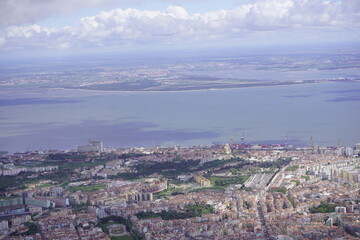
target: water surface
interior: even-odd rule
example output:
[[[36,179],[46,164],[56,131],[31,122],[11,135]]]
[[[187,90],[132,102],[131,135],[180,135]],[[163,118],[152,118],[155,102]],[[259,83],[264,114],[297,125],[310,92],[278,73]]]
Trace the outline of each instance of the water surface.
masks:
[[[210,144],[216,142],[229,142],[232,137],[238,141],[244,132],[246,142],[283,143],[287,134],[291,143],[305,146],[312,135],[317,145],[335,145],[339,137],[343,145],[353,145],[360,140],[360,82],[337,82],[331,83],[249,88],[206,91],[176,92],[105,92],[70,90],[51,90],[45,89],[33,91],[28,90],[2,91],[0,95],[0,150],[19,151],[54,148],[59,149],[70,149],[85,143],[90,139],[102,140],[106,146],[119,146],[187,145]]]

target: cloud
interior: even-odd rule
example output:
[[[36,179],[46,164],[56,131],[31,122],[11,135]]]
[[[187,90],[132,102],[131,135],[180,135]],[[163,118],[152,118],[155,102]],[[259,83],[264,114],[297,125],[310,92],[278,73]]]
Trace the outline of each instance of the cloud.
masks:
[[[68,48],[74,46],[110,46],[128,43],[147,43],[152,42],[167,43],[183,41],[233,37],[240,38],[254,32],[287,31],[310,31],[327,30],[342,31],[346,29],[359,29],[360,0],[342,0],[344,2],[319,0],[258,0],[250,3],[240,5],[234,9],[191,14],[184,8],[179,6],[171,6],[162,11],[141,10],[132,8],[124,9],[116,9],[109,11],[103,11],[93,16],[84,17],[79,20],[78,27],[49,28],[36,25],[26,26],[10,26],[3,33],[0,40],[1,47],[10,49],[15,47],[38,46],[40,41],[42,46],[53,48]],[[62,4],[72,1],[72,5],[82,4],[85,0],[64,0]],[[85,1],[91,5],[100,4],[98,0]],[[51,0],[56,5],[61,1]],[[58,11],[69,11],[66,7]],[[35,2],[45,2],[42,0],[38,0]]]
[[[113,0],[1,0],[0,7],[0,27],[22,24],[33,23],[45,19],[49,17],[61,15],[66,14],[71,14],[81,9],[86,8],[90,8],[104,6],[108,5],[114,2]]]
[[[4,45],[6,43],[6,39],[2,37],[0,37],[0,46]]]
[[[359,14],[360,12],[360,1],[356,0],[343,0],[342,3],[342,8],[345,13],[355,14]]]
[[[33,48],[42,48],[44,47],[49,48],[55,48],[58,46],[60,48],[69,41],[76,42],[74,36],[78,35],[77,34],[75,29],[71,27],[55,28],[42,27],[38,25],[32,25],[28,26],[14,26],[8,27],[5,36],[5,42],[4,46],[9,49],[24,48],[28,47]]]

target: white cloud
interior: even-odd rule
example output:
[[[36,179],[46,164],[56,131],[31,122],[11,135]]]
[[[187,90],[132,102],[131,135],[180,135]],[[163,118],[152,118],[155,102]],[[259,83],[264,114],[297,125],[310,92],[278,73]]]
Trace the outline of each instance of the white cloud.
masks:
[[[70,40],[71,41],[76,42],[74,37],[76,36],[75,29],[70,27],[58,28],[54,28],[42,27],[38,25],[20,26],[22,27],[14,26],[8,27],[5,35],[6,43],[2,45],[6,49],[13,49],[31,47],[35,47],[44,48],[42,47],[53,48],[59,46],[65,46],[63,44]]]
[[[81,9],[86,8],[90,8],[109,5],[109,4],[114,3],[114,0],[1,0],[0,5],[0,27],[22,24],[34,23],[40,20],[47,19],[45,18],[67,14],[71,14]]]
[[[145,43],[150,42],[162,42],[167,43],[176,41],[234,37],[241,37],[251,32],[293,30],[314,31],[320,29],[329,29],[343,31],[344,28],[351,28],[359,30],[359,23],[360,1],[354,0],[346,0],[342,2],[319,0],[258,0],[247,4],[243,4],[234,9],[228,10],[221,10],[204,13],[190,14],[181,6],[171,6],[162,11],[153,11],[134,9],[116,9],[109,11],[103,11],[94,16],[81,18],[77,28],[70,27],[58,28],[49,28],[33,25],[25,27],[19,26],[9,26],[3,38],[2,45],[7,47],[16,46],[38,46],[39,42],[46,47],[58,46],[64,48],[93,44],[97,46],[103,45],[108,46],[129,42]],[[98,0],[91,0],[92,4],[98,4]],[[86,0],[76,0],[77,4]],[[51,0],[57,2],[59,0]],[[66,2],[71,0],[63,0]]]

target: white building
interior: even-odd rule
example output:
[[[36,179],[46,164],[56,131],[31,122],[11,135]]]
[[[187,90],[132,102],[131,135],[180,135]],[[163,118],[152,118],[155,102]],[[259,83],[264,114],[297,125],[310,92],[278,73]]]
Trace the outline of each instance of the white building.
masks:
[[[345,151],[345,155],[348,156],[353,156],[354,152],[354,149],[351,147],[346,147]]]
[[[93,141],[89,140],[89,143],[87,145],[83,146],[76,146],[77,152],[85,153],[83,152],[104,152],[103,145],[102,141]]]
[[[3,220],[1,221],[0,222],[0,231],[7,230],[9,229],[9,224],[7,220]]]

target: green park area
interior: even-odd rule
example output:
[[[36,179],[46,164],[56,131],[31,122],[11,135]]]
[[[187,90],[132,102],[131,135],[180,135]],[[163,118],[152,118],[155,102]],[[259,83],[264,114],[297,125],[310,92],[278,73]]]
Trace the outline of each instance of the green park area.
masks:
[[[284,187],[280,187],[278,188],[274,188],[270,189],[270,192],[277,192],[286,194],[288,190],[286,190],[288,189]]]
[[[96,184],[94,185],[77,186],[73,187],[68,187],[68,189],[72,192],[80,191],[85,192],[89,192],[98,190],[103,189],[107,188],[106,187],[106,185],[102,184]]]
[[[325,203],[322,203],[318,206],[309,208],[309,211],[312,213],[330,213],[335,212],[335,209],[337,205]]]
[[[133,230],[133,226],[132,222],[127,219],[124,218],[119,216],[107,216],[109,217],[102,218],[99,220],[98,225],[106,234],[109,234],[109,229],[107,228],[111,225],[116,224],[121,224],[125,225],[126,229],[130,234],[130,235],[118,237],[111,237],[112,240],[139,240],[143,239],[141,235],[134,229]]]
[[[220,186],[224,187],[228,186],[232,184],[242,184],[250,177],[248,176],[241,176],[231,177],[227,177],[209,176],[211,177],[207,177],[210,181],[213,186]]]
[[[199,217],[204,214],[209,214],[214,212],[213,206],[200,204],[196,204],[194,205],[188,205],[186,206],[184,211],[163,211],[158,213],[150,212],[141,212],[136,214],[136,215],[139,219],[160,218],[164,220],[184,219],[196,217]]]
[[[286,171],[294,171],[298,169],[299,169],[299,165],[290,165],[292,166],[288,166],[285,170]]]

